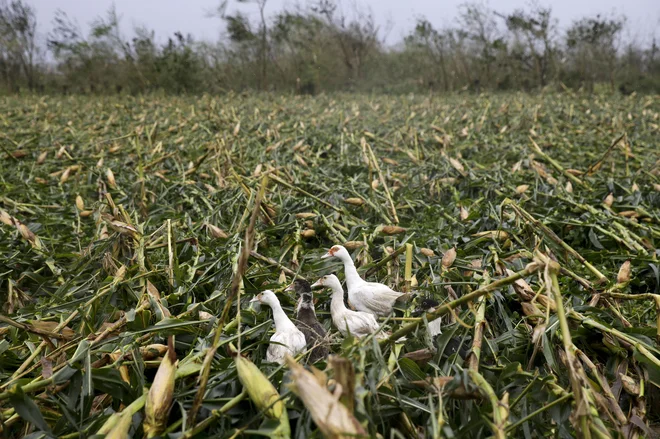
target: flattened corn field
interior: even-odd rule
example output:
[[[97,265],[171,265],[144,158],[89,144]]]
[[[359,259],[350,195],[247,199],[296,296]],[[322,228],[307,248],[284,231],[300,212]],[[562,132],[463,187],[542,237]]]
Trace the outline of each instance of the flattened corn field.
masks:
[[[0,171],[0,418],[3,437],[216,437],[490,437],[653,437],[660,421],[660,263],[660,98],[514,94],[440,97],[333,96],[291,97],[229,95],[221,97],[115,97],[5,98],[1,104]],[[310,368],[304,355],[283,366],[266,363],[265,355],[273,325],[269,307],[257,311],[247,302],[261,290],[274,289],[289,317],[295,315],[296,294],[283,291],[297,275],[313,282],[332,271],[344,278],[339,262],[319,258],[335,243],[348,247],[363,277],[416,295],[382,323],[390,339],[343,339],[330,322],[329,291],[315,291],[317,316],[330,332],[333,357]],[[432,316],[410,317],[420,301],[429,296],[443,304]],[[443,332],[435,341],[427,336],[426,322],[442,314]],[[471,351],[465,359],[447,347],[459,344]],[[405,334],[405,343],[391,342]]]

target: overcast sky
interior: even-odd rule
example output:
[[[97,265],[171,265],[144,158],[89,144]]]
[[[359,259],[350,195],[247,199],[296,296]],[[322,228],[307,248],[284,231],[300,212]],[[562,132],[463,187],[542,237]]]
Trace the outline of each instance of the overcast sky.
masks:
[[[217,7],[219,0],[25,0],[37,9],[40,30],[42,34],[48,34],[55,11],[60,8],[77,21],[84,29],[88,29],[88,24],[96,17],[103,14],[114,3],[122,19],[122,29],[128,34],[135,25],[145,25],[156,32],[158,39],[162,41],[177,30],[185,34],[190,33],[197,39],[215,40],[219,37],[222,26],[220,20],[208,18],[206,12]],[[552,4],[553,13],[559,21],[560,27],[564,28],[577,18],[598,13],[605,14],[625,14],[628,18],[627,37],[649,39],[653,33],[660,38],[660,0],[540,0],[541,4]],[[379,25],[385,30],[387,23],[393,23],[387,38],[387,43],[396,43],[414,26],[415,17],[424,16],[437,26],[451,25],[463,0],[356,0],[360,4],[371,8]],[[492,0],[487,3],[490,8],[500,12],[509,12],[529,4],[529,0]],[[305,0],[269,0],[266,9],[269,14],[279,11],[284,7],[292,8],[298,4],[305,5]],[[230,0],[230,11],[239,9],[254,18],[258,18],[255,5],[246,5]],[[343,0],[344,8],[350,6],[354,0]]]

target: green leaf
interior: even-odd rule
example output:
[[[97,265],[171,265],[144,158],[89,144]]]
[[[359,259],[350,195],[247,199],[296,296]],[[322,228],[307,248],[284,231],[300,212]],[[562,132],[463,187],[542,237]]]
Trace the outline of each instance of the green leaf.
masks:
[[[422,380],[426,379],[426,375],[414,361],[408,358],[402,358],[398,360],[398,363],[401,371],[406,378],[411,381]]]
[[[26,395],[20,386],[16,385],[11,390],[9,394],[9,403],[21,417],[42,431],[50,433],[50,429],[38,407],[33,400]]]

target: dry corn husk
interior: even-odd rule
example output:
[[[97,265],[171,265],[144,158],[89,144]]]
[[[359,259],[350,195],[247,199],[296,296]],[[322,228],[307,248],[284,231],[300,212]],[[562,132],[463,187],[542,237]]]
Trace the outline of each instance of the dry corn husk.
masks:
[[[105,437],[105,439],[124,439],[129,437],[129,432],[132,422],[133,414],[125,409],[122,413],[118,416],[117,421],[113,428],[109,431]]]
[[[365,202],[362,198],[354,197],[352,198],[346,198],[344,201],[348,204],[350,204],[356,206],[360,206],[364,204]]]
[[[631,262],[627,259],[621,266],[618,272],[617,277],[617,283],[625,283],[630,281],[631,275]]]
[[[286,361],[291,371],[292,384],[290,385],[293,392],[298,396],[309,411],[316,425],[326,438],[350,438],[367,437],[367,433],[357,420],[339,400],[338,396],[331,394],[318,380],[313,373],[307,371],[287,354]]]
[[[640,385],[632,378],[626,375],[619,373],[619,376],[624,389],[627,393],[633,396],[638,396],[640,393]]]
[[[459,216],[462,221],[464,221],[468,219],[469,215],[469,213],[467,209],[462,206],[461,205],[459,212]]]
[[[365,246],[365,243],[362,241],[348,241],[344,243],[344,247],[349,250],[354,250]]]
[[[426,248],[420,248],[420,252],[424,255],[428,257],[432,257],[436,255],[435,254],[433,250]]]
[[[93,211],[89,210],[83,210],[85,211],[81,211],[80,214],[81,217],[87,217],[93,214]]]
[[[115,177],[113,172],[109,167],[106,172],[106,177],[108,184],[111,188],[116,188],[116,182]]]
[[[442,261],[442,266],[446,269],[448,269],[454,262],[456,258],[456,249],[453,247],[447,251],[443,256]]]
[[[14,226],[14,224],[12,218],[7,212],[2,209],[0,209],[0,222],[1,222],[9,226]]]
[[[406,229],[402,227],[398,226],[387,225],[385,226],[379,226],[376,230],[388,235],[392,235],[404,233],[406,232]]]
[[[280,425],[271,435],[271,438],[290,438],[290,429],[287,411],[284,403],[281,399],[277,390],[263,373],[248,359],[241,356],[240,353],[232,352],[239,380],[245,389],[252,402],[259,411],[264,413],[267,417],[279,421]]]
[[[449,161],[451,164],[460,174],[465,175],[465,169],[464,167],[459,160],[450,157],[449,160]]]
[[[228,236],[226,232],[225,232],[220,228],[214,225],[207,223],[206,225],[209,233],[213,238],[221,239],[225,239],[229,237]]]
[[[16,226],[21,236],[31,244],[33,248],[41,249],[42,245],[40,240],[37,235],[32,232],[26,225],[16,221]]]
[[[603,202],[606,206],[611,207],[613,203],[614,199],[613,194],[611,193],[607,195]]]
[[[516,193],[518,194],[522,194],[526,192],[529,188],[530,186],[526,184],[524,184],[516,187]]]
[[[62,174],[60,178],[60,183],[65,183],[68,179],[70,175],[71,171],[71,167],[67,167]]]
[[[209,320],[213,318],[213,316],[212,314],[205,311],[199,311],[199,316],[200,320]]]
[[[48,153],[48,151],[43,151],[38,157],[36,163],[38,164],[42,164],[46,160]]]
[[[174,349],[174,342],[171,335],[168,341],[168,351],[161,362],[151,387],[148,393],[145,405],[145,410],[144,429],[145,435],[149,438],[157,436],[163,432],[167,426],[168,417],[173,401],[173,397],[177,365],[178,363]]]
[[[571,193],[573,192],[573,187],[571,182],[570,181],[566,184],[565,188],[566,192]]]
[[[488,237],[496,239],[503,241],[509,238],[508,232],[496,230],[492,230],[490,231],[485,231],[477,233],[472,235],[474,237]]]
[[[296,218],[301,219],[305,219],[312,218],[318,216],[314,213],[308,212],[303,212],[295,214]]]
[[[75,201],[76,206],[79,211],[81,211],[85,210],[84,202],[83,198],[79,195],[77,195]]]
[[[660,184],[656,184],[658,183],[654,184],[653,183],[653,187],[655,191],[660,192]]]
[[[130,236],[136,238],[139,236],[139,232],[133,226],[128,224],[121,221],[109,219],[106,217],[104,217],[110,227],[121,234],[129,235]]]
[[[316,236],[316,233],[314,229],[306,229],[302,231],[301,232],[300,234],[302,238],[308,239],[313,237]]]

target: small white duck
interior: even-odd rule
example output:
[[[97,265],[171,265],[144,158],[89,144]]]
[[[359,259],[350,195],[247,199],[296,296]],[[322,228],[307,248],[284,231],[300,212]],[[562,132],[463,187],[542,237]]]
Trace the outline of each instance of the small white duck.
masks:
[[[344,292],[339,280],[334,274],[321,277],[312,287],[328,287],[332,289],[331,310],[331,314],[333,323],[345,338],[349,333],[355,337],[360,338],[377,332],[380,328],[374,315],[370,313],[353,311],[347,308],[344,303]],[[378,334],[377,338],[384,336],[384,334]]]
[[[275,332],[270,339],[271,344],[269,345],[266,356],[266,361],[284,364],[286,352],[294,357],[305,349],[306,345],[305,336],[294,324],[284,312],[277,297],[273,291],[269,290],[265,290],[253,298],[250,302],[258,302],[270,306],[273,312],[273,318],[275,325]]]
[[[402,298],[406,294],[395,291],[383,284],[372,282],[368,282],[361,278],[348,251],[342,245],[335,245],[325,254],[320,258],[325,258],[334,257],[340,259],[344,265],[348,296],[351,305],[359,311],[370,313],[380,316],[388,316],[392,311],[394,302]]]

